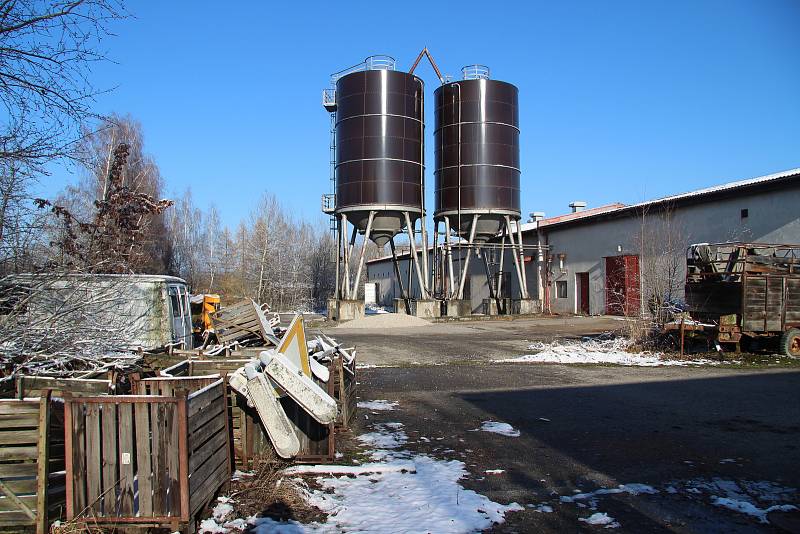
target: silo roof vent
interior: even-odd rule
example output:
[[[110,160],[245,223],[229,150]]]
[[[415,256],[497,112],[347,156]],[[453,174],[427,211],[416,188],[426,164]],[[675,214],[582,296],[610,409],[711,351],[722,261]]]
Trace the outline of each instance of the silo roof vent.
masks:
[[[574,201],[568,205],[571,209],[573,214],[574,213],[584,210],[588,204],[584,201]]]

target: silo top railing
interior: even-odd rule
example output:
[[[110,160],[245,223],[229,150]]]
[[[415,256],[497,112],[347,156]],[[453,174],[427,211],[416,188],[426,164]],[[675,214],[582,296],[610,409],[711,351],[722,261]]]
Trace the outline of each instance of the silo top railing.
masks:
[[[480,79],[490,79],[490,71],[487,66],[475,64],[462,67],[463,80]]]
[[[393,57],[386,55],[375,55],[367,57],[363,62],[337,72],[331,75],[331,85],[334,86],[339,79],[347,75],[355,72],[371,70],[395,70],[396,61]]]

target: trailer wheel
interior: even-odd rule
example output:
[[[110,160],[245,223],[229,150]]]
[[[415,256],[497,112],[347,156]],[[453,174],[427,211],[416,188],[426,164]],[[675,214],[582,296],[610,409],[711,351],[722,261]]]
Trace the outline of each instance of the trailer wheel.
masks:
[[[782,335],[780,342],[780,346],[781,352],[785,355],[795,357],[800,357],[800,329],[791,328]]]

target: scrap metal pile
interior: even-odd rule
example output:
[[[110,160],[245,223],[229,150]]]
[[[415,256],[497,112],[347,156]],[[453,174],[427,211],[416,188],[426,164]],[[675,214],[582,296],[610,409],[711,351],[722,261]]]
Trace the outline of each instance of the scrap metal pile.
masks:
[[[296,457],[302,448],[297,430],[280,401],[281,397],[288,397],[316,422],[322,425],[329,425],[335,422],[339,413],[337,400],[323,388],[332,378],[328,365],[336,355],[342,358],[344,371],[354,374],[355,350],[342,348],[332,339],[326,336],[318,336],[312,343],[307,343],[301,315],[296,315],[277,347],[261,351],[258,356],[232,373],[229,378],[229,384],[258,414],[262,426],[279,456],[289,458]]]

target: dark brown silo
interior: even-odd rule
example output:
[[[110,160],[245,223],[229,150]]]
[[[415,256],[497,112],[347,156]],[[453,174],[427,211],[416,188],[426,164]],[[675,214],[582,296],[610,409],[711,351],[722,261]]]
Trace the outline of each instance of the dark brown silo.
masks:
[[[405,227],[404,212],[408,212],[413,222],[422,215],[423,193],[424,151],[423,81],[408,73],[386,69],[355,71],[342,77],[336,82],[336,214],[347,214],[347,219],[364,234],[371,210],[378,212],[374,217],[370,238],[381,247]]]
[[[465,67],[465,79],[446,83],[435,91],[435,206],[434,219],[441,220],[448,216],[451,227],[463,237],[469,237],[475,214],[479,215],[474,238],[474,242],[482,242],[499,232],[505,216],[517,221],[520,216],[520,167],[518,89],[510,83],[488,79],[488,69],[467,72]]]

